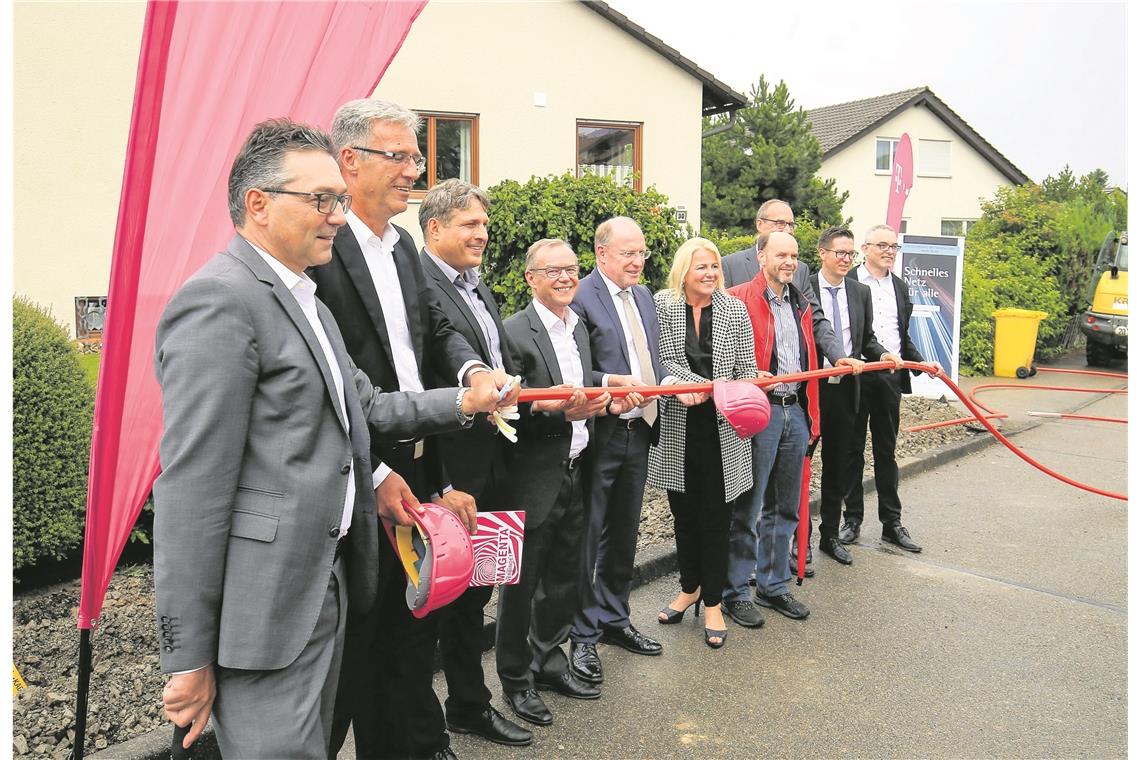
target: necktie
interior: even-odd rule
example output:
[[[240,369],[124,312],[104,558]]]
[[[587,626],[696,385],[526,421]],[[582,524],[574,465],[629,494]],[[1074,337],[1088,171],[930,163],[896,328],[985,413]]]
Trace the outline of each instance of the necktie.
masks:
[[[839,286],[832,287],[830,286],[825,286],[831,296],[831,313],[833,328],[840,343],[845,349],[846,345],[843,339],[843,324],[838,297]]]
[[[627,323],[629,327],[640,367],[641,380],[648,385],[656,385],[656,380],[645,334],[641,321],[632,303],[630,290],[624,290],[617,293],[622,301]],[[646,422],[652,427],[657,416],[657,403],[654,399],[643,410],[643,415]]]

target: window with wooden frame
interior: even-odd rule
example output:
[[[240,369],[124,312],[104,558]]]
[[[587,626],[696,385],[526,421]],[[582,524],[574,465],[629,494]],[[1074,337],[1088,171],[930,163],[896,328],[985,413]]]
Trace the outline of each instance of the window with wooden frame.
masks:
[[[439,181],[454,178],[478,185],[478,115],[419,111],[418,115],[424,120],[421,135],[427,166],[413,187],[413,192],[420,197]]]
[[[577,176],[592,174],[603,176],[612,176],[617,184],[628,186],[639,192],[642,188],[642,123],[577,120],[576,125],[576,154]]]

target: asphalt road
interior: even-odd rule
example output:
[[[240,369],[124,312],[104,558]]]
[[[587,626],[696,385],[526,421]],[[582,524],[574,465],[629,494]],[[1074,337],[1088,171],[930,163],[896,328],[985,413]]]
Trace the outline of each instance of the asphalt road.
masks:
[[[583,703],[544,692],[556,719],[553,727],[538,728],[531,748],[510,749],[465,736],[452,737],[460,758],[500,758],[943,757],[1123,757],[1126,753],[1127,516],[1125,503],[1071,488],[1036,471],[1006,450],[996,446],[903,481],[904,522],[926,551],[914,556],[880,542],[875,524],[867,523],[849,568],[816,553],[817,576],[795,592],[813,611],[808,621],[794,622],[769,611],[764,629],[748,631],[731,623],[727,645],[717,652],[704,646],[698,621],[663,628],[654,622],[656,613],[677,591],[674,577],[636,589],[632,601],[635,624],[664,643],[663,657],[642,657],[601,645],[606,677],[601,700]],[[1074,478],[1114,491],[1127,491],[1126,426],[1099,422],[1049,421],[1014,438],[1026,452]],[[1005,425],[1012,431],[1025,426],[1027,409],[1062,410],[1088,403],[1082,413],[1126,418],[1126,396],[1099,397],[1018,391],[983,396],[985,403],[1013,413]],[[1026,383],[1104,385],[1103,381],[1042,374]],[[497,708],[510,714],[500,696],[491,652],[483,661]],[[447,692],[440,674],[436,691]]]

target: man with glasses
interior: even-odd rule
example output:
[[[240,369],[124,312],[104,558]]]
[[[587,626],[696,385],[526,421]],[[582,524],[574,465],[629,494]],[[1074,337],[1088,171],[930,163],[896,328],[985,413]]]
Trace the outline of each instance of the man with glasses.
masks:
[[[833,377],[821,383],[820,399],[821,457],[822,463],[820,521],[820,550],[841,564],[850,565],[853,561],[851,554],[837,539],[843,500],[853,476],[851,442],[855,427],[861,387],[867,376],[844,375]],[[855,252],[854,237],[849,228],[832,226],[823,231],[817,248],[822,269],[812,277],[812,284],[821,296],[823,306],[829,315],[837,336],[843,343],[845,356],[866,358],[873,361],[891,361],[900,367],[903,359],[886,351],[876,340],[872,328],[873,316],[870,291],[866,285],[847,278]],[[833,366],[829,360],[821,356],[821,367]]]
[[[590,402],[580,390],[561,401],[537,401],[522,407],[519,423],[520,446],[510,452],[513,479],[506,491],[507,502],[525,507],[526,519],[522,566],[518,584],[500,587],[496,639],[496,666],[507,702],[518,716],[537,725],[550,725],[554,717],[535,687],[579,699],[597,699],[600,689],[575,677],[561,645],[567,640],[578,605],[582,530],[584,525],[583,472],[595,426],[591,416],[604,413],[611,399],[607,393]],[[579,288],[577,256],[565,241],[545,238],[534,243],[526,253],[525,278],[534,296],[530,305],[504,322],[524,380],[529,386],[579,388],[593,384],[589,335],[585,323],[569,306]]]
[[[229,211],[237,233],[226,250],[213,258],[181,287],[164,309],[155,338],[156,371],[163,395],[162,472],[154,485],[156,603],[162,670],[173,674],[162,692],[167,716],[178,725],[192,727],[183,744],[189,747],[213,715],[220,752],[226,757],[326,757],[349,609],[369,609],[377,593],[378,540],[376,478],[368,455],[369,429],[394,438],[456,430],[480,409],[495,410],[494,394],[479,404],[475,393],[455,388],[413,393],[384,393],[353,365],[330,313],[318,299],[305,268],[326,263],[351,201],[337,166],[332,141],[323,131],[281,119],[257,124],[235,158],[228,181]]]
[[[571,671],[581,680],[596,685],[603,682],[602,664],[596,648],[599,640],[644,655],[660,655],[661,644],[640,632],[630,621],[629,603],[639,522],[648,468],[649,443],[656,438],[656,403],[632,392],[633,408],[613,406],[610,415],[596,420],[596,448],[591,467],[587,497],[587,521],[583,543],[583,562],[579,584],[580,607],[571,632]],[[593,365],[593,384],[610,387],[652,385],[668,381],[659,357],[659,326],[650,289],[639,283],[647,253],[644,234],[633,218],[617,217],[602,222],[596,230],[594,244],[597,266],[583,281],[571,305],[588,328]]]
[[[895,457],[902,394],[911,392],[910,374],[876,372],[869,375],[862,384],[859,404],[851,446],[849,489],[845,499],[844,523],[838,535],[839,542],[850,545],[858,539],[864,514],[862,477],[867,430],[870,425],[879,518],[883,526],[882,539],[910,552],[920,552],[923,548],[913,540],[901,522],[902,505],[898,493],[898,469]],[[907,361],[924,362],[923,358],[909,336],[909,322],[913,307],[902,280],[892,272],[899,249],[896,232],[886,224],[869,228],[861,248],[865,256],[864,263],[847,275],[848,282],[864,283],[870,290],[873,315],[873,331],[879,343],[891,354]]]
[[[432,297],[443,314],[474,349],[484,363],[513,376],[518,372],[510,353],[497,302],[478,272],[488,240],[489,198],[480,188],[457,179],[447,179],[431,187],[420,204],[419,219],[424,241],[420,259]],[[533,733],[503,717],[490,703],[491,694],[485,684],[482,663],[484,608],[493,594],[490,586],[471,587],[455,601],[438,611],[439,644],[448,691],[445,707],[446,725],[455,732],[476,734],[496,743],[519,746],[532,743]],[[469,496],[469,510],[463,517],[473,533],[476,528],[476,510],[501,510],[518,503],[506,500],[504,492],[508,479],[506,451],[512,445],[485,416],[468,429],[438,437],[444,467],[455,490]],[[433,383],[447,381],[433,372],[430,377]]]
[[[333,243],[331,262],[311,272],[342,332],[348,352],[376,385],[393,390],[421,390],[432,386],[429,376],[469,384],[477,396],[495,395],[507,380],[504,371],[488,366],[433,302],[412,237],[390,220],[406,209],[412,188],[424,165],[417,141],[418,115],[398,105],[376,99],[348,101],[334,115],[333,132],[342,176],[355,201]],[[404,597],[406,578],[386,535],[380,536],[380,594],[375,607],[350,626],[330,754],[339,750],[351,719],[358,757],[451,757],[442,709],[431,685],[437,617],[413,618]],[[397,485],[406,481],[418,501],[432,500],[465,516],[472,508],[470,495],[448,489],[435,438],[382,437],[372,436],[372,457],[388,473],[380,486],[381,516],[396,523],[404,516]]]

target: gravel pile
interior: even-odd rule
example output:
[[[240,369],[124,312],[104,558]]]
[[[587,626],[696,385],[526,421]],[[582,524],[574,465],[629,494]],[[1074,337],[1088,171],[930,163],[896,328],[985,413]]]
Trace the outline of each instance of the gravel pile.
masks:
[[[93,635],[94,653],[88,716],[87,752],[105,748],[166,724],[161,708],[161,690],[165,680],[159,670],[153,606],[153,571],[148,565],[122,567],[112,578],[100,622]],[[16,595],[13,607],[13,661],[29,686],[13,698],[13,757],[66,758],[73,740],[75,693],[79,635],[75,625],[80,586],[78,580]],[[673,541],[672,522],[664,492],[648,489],[642,518],[638,549]],[[962,425],[911,434],[900,433],[898,451],[900,461],[971,435]],[[901,427],[963,416],[957,408],[942,402],[906,397],[903,404]],[[818,490],[818,462],[813,475],[813,491]],[[867,475],[871,471],[869,446]]]

